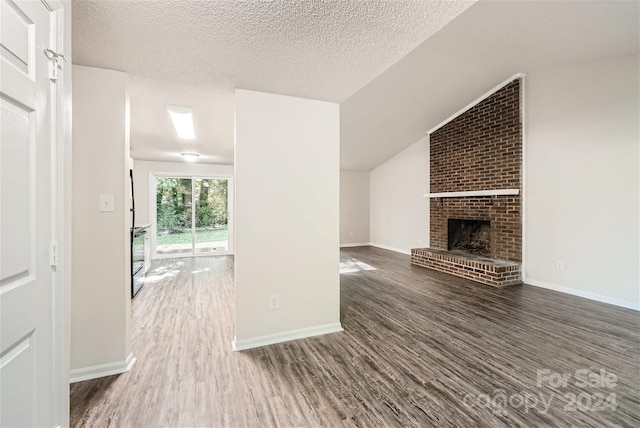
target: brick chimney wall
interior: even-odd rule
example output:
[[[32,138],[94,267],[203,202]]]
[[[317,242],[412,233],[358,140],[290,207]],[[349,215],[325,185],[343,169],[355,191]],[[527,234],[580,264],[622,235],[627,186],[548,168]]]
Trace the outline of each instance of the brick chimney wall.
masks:
[[[521,79],[519,77],[431,134],[430,139],[430,193],[482,190],[519,189],[522,193],[522,128],[520,106]],[[486,220],[490,221],[491,231],[490,242],[491,258],[521,262],[522,247],[521,195],[501,196],[430,198],[431,247],[447,250],[447,222],[448,218]]]

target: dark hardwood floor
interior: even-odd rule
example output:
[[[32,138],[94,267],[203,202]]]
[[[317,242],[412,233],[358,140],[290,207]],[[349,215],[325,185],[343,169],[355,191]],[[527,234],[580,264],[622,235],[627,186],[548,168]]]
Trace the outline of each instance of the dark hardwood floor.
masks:
[[[232,256],[164,260],[154,265],[155,283],[147,283],[133,302],[133,351],[138,360],[131,372],[71,385],[71,421],[73,427],[174,427],[185,426],[246,427],[341,427],[552,426],[565,427],[640,426],[640,315],[636,312],[530,286],[497,289],[410,265],[408,256],[370,247],[343,249],[342,261],[351,261],[352,272],[341,274],[341,301],[344,332],[240,352],[230,351],[234,330],[233,260]],[[367,267],[353,260],[371,265],[376,270],[358,270]]]

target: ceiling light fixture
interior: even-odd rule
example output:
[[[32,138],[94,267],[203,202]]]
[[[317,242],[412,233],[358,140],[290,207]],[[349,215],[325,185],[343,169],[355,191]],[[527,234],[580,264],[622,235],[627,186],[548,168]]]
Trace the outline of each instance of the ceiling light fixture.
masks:
[[[195,135],[193,121],[193,113],[191,107],[168,105],[167,108],[168,111],[176,131],[178,138],[190,140],[195,139]]]
[[[198,158],[200,156],[198,153],[188,152],[183,152],[185,153],[181,153],[181,155],[184,159],[186,161],[191,162],[195,162]]]

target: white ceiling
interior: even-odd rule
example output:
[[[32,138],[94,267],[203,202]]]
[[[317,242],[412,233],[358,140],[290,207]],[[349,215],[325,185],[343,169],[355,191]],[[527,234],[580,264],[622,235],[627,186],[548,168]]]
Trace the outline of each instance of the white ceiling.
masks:
[[[388,1],[345,0],[341,1],[308,0],[296,1],[275,0],[271,1],[250,0],[182,1],[177,0],[135,1],[73,0],[73,63],[123,71],[131,76],[131,153],[134,158],[167,161],[180,160],[179,153],[186,150],[201,152],[200,162],[233,163],[234,89],[241,88],[336,102],[340,102],[352,95],[470,6],[474,2],[420,1],[410,0]],[[193,142],[179,141],[170,125],[166,109],[167,104],[193,106],[197,139]]]
[[[546,2],[483,2],[474,5],[445,27],[365,87],[341,104],[341,165],[343,169],[368,171],[420,139],[432,128],[517,72],[529,72],[619,56],[638,54],[639,46],[640,2],[582,2],[568,1]]]
[[[428,130],[512,74],[638,53],[639,41],[640,3],[567,1],[501,2],[441,2],[407,0],[389,1],[254,0],[184,1],[105,1],[73,0],[73,62],[79,64],[125,71],[131,76],[131,146],[134,159],[180,161],[179,153],[186,150],[201,152],[200,162],[233,163],[234,88],[243,88],[341,103],[341,168],[368,171],[423,137]],[[197,139],[194,143],[177,141],[166,111],[166,104],[193,106]]]

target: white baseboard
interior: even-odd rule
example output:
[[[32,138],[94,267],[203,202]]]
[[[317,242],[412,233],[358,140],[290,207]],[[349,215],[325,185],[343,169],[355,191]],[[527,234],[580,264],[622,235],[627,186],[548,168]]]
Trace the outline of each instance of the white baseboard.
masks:
[[[369,245],[382,249],[388,250],[396,252],[407,255],[411,255],[411,251],[409,250],[405,250],[380,244],[374,243],[370,243]]]
[[[232,342],[232,347],[234,351],[240,351],[258,347],[295,340],[316,336],[343,331],[343,329],[340,322],[294,330],[247,339],[239,340],[234,339]]]
[[[98,378],[128,372],[133,366],[137,360],[131,352],[125,361],[121,361],[71,370],[70,375],[70,383],[73,383]]]
[[[352,243],[342,244],[341,243],[340,248],[357,247],[365,246],[369,246],[372,245],[368,242],[364,243]]]
[[[552,290],[600,302],[614,305],[638,311],[640,311],[640,303],[621,299],[614,298],[594,293],[576,289],[557,285],[524,277],[523,282],[526,284],[538,287]]]

